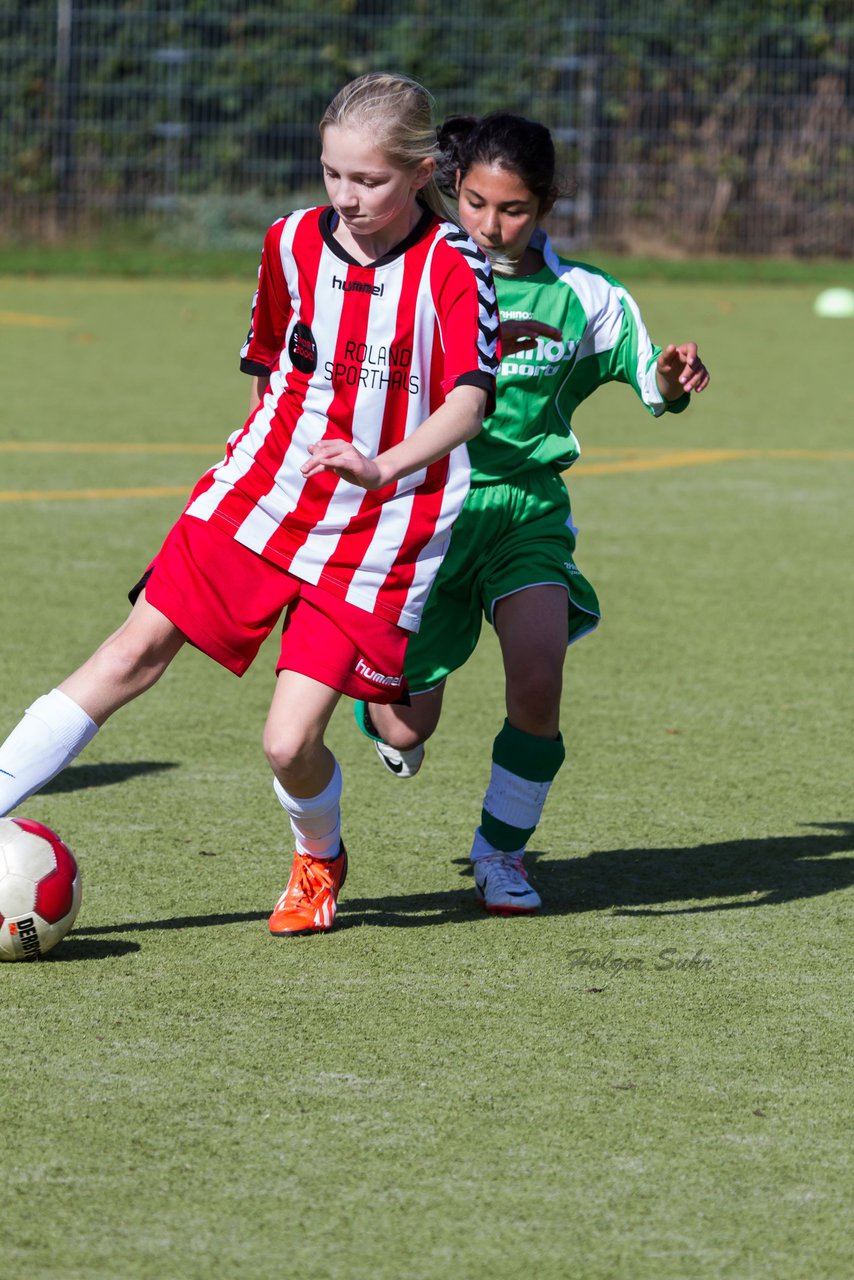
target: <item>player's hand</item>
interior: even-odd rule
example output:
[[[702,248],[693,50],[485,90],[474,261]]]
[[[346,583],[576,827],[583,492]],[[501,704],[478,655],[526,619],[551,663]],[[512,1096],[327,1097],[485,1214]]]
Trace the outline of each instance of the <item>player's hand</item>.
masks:
[[[309,445],[307,450],[311,456],[300,468],[302,474],[307,477],[329,470],[350,483],[369,490],[380,488],[384,482],[377,462],[362,455],[351,442],[345,440],[325,439]]]
[[[686,392],[702,392],[708,384],[709,380],[708,370],[699,356],[696,343],[689,342],[679,345],[669,344],[661,353],[657,362],[657,379],[659,388],[667,401],[677,399]]]
[[[561,330],[538,321],[531,319],[529,320],[502,320],[500,326],[500,333],[502,357],[516,355],[532,346],[532,339],[543,337],[559,341],[562,337]]]

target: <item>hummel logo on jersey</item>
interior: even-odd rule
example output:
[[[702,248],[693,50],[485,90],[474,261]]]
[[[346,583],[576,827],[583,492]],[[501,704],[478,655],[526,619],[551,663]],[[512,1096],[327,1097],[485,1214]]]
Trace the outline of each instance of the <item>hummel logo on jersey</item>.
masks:
[[[353,280],[351,281],[345,280],[333,275],[332,283],[333,287],[345,292],[367,293],[377,297],[382,297],[384,290],[384,285]]]
[[[364,678],[376,684],[388,687],[397,687],[401,685],[402,681],[402,676],[396,676],[386,675],[376,671],[365,662],[361,657],[356,664],[355,671]]]

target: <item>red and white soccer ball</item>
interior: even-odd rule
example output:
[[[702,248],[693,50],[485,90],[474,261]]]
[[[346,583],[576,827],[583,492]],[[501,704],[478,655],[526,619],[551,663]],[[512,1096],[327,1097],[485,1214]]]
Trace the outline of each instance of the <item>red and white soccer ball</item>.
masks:
[[[63,841],[49,828],[37,822],[21,818],[0,818],[0,961],[11,961],[37,959],[55,947],[71,929],[79,909],[81,898],[81,878],[75,858]]]

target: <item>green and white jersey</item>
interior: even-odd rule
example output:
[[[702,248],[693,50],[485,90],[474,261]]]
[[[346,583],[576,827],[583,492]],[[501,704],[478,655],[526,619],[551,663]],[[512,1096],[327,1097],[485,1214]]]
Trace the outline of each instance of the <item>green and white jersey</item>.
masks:
[[[630,384],[652,415],[684,409],[690,397],[666,404],[657,386],[655,364],[661,349],[652,343],[634,299],[619,282],[598,268],[557,257],[546,235],[539,230],[531,244],[542,252],[545,264],[537,274],[521,278],[494,276],[501,320],[532,318],[561,330],[562,340],[539,339],[530,350],[502,360],[498,375],[497,408],[477,437],[468,444],[473,484],[501,481],[545,465],[562,472],[576,460],[581,450],[570,424],[576,408],[598,387],[612,380]]]

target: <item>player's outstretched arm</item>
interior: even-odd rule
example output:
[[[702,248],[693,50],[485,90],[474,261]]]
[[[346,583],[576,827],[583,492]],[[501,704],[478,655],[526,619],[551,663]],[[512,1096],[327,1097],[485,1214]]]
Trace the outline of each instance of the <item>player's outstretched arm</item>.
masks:
[[[702,392],[708,384],[709,380],[708,370],[699,356],[696,343],[689,342],[677,345],[670,344],[662,350],[657,362],[657,383],[663,397],[668,401],[677,400],[687,392]]]
[[[306,478],[323,470],[330,470],[349,482],[370,490],[378,489],[418,470],[443,457],[458,445],[474,437],[480,431],[487,401],[486,391],[474,386],[461,385],[449,392],[445,402],[406,439],[371,460],[359,452],[351,442],[343,440],[323,440],[309,446],[310,459],[300,467]]]

